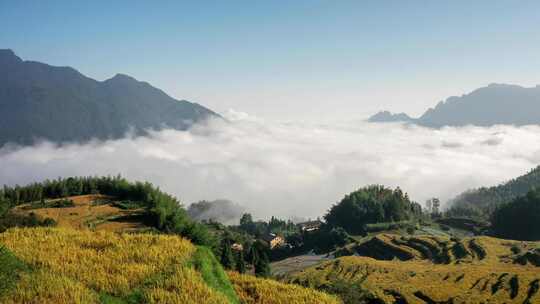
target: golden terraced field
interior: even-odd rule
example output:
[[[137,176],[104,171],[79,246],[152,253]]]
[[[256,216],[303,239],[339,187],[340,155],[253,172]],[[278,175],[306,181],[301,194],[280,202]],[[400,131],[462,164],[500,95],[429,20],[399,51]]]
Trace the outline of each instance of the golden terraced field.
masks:
[[[221,304],[229,303],[300,304],[323,303],[336,304],[341,303],[335,298],[314,290],[271,280],[258,279],[252,276],[225,273],[209,249],[192,245],[188,240],[176,236],[135,233],[125,234],[104,231],[76,230],[68,228],[14,228],[0,234],[0,303],[50,304],[75,303],[163,303],[167,304],[198,303]]]
[[[540,303],[540,268],[523,259],[524,254],[540,247],[540,243],[510,241],[487,237],[468,238],[460,240],[435,237],[405,237],[394,235],[382,234],[356,248],[358,252],[365,256],[349,256],[340,258],[311,267],[288,277],[286,281],[317,288],[336,280],[344,280],[357,283],[385,303]]]
[[[50,218],[56,221],[58,226],[79,229],[86,229],[112,231],[118,232],[135,231],[146,228],[143,224],[137,221],[121,220],[122,219],[128,219],[131,215],[136,215],[139,210],[123,210],[108,203],[102,203],[96,204],[96,202],[105,202],[115,200],[112,197],[103,195],[79,195],[65,198],[75,203],[73,207],[49,208],[33,208],[31,204],[24,204],[14,208],[14,212],[24,214],[35,213],[40,219]],[[59,200],[47,200],[48,203]]]

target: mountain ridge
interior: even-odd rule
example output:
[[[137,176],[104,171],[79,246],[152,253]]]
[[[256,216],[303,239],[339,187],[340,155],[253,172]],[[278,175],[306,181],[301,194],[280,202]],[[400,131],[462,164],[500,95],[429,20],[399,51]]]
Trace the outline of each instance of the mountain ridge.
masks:
[[[368,122],[399,122],[412,123],[427,127],[436,128],[448,126],[460,126],[473,125],[478,126],[509,125],[523,126],[540,124],[540,85],[530,87],[508,84],[492,83],[487,86],[479,88],[469,93],[458,96],[451,96],[444,100],[439,102],[435,107],[429,108],[419,118],[411,118],[403,113],[396,114],[386,111],[382,111],[368,118]]]
[[[23,60],[11,50],[3,48],[0,52],[0,147],[8,143],[20,145],[29,145],[41,140],[47,140],[55,142],[83,142],[93,139],[115,139],[123,137],[127,132],[133,131],[137,135],[146,135],[148,130],[158,130],[166,128],[185,130],[195,123],[214,117],[219,119],[220,115],[199,104],[173,98],[161,90],[144,81],[140,81],[128,75],[120,73],[102,82],[88,77],[71,67],[52,66],[41,62]]]

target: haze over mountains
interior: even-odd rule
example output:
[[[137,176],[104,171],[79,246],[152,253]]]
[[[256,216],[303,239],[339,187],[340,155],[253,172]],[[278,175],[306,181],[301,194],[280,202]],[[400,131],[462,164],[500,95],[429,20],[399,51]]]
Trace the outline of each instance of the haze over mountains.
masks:
[[[58,142],[72,141],[79,142],[89,140],[93,138],[104,139],[120,138],[128,132],[133,132],[138,135],[143,135],[150,129],[162,129],[166,127],[181,130],[187,129],[194,123],[210,117],[219,117],[216,113],[198,104],[172,98],[162,91],[145,82],[138,81],[130,76],[120,74],[101,82],[87,77],[70,67],[57,67],[37,62],[21,60],[12,50],[0,50],[0,147],[9,142],[24,145],[43,139]]]
[[[445,126],[463,126],[467,125],[486,126],[491,126],[500,124],[521,126],[525,125],[540,124],[540,86],[528,88],[515,85],[501,84],[491,84],[486,87],[480,88],[466,95],[450,97],[438,103],[435,108],[429,108],[420,118],[411,118],[406,113],[393,114],[387,111],[380,112],[370,117],[367,121],[374,122],[407,122],[429,127],[437,128]]]

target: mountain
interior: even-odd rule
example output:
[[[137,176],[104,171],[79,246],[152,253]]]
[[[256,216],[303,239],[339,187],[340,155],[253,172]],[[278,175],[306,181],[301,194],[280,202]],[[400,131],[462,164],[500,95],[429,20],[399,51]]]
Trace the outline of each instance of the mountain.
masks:
[[[442,101],[433,108],[428,109],[420,118],[412,119],[405,114],[393,114],[389,112],[380,112],[369,118],[368,121],[377,122],[394,122],[398,121],[409,122],[428,127],[438,128],[445,126],[463,126],[467,125],[486,126],[501,124],[523,126],[521,125],[540,124],[540,86],[528,88],[515,85],[501,84],[490,84],[489,86],[477,89],[470,93],[459,97],[455,96],[447,98],[444,102]]]
[[[525,174],[500,185],[489,187],[484,187],[477,189],[466,191],[449,202],[453,208],[460,207],[470,207],[481,210],[489,214],[498,206],[504,203],[508,203],[518,197],[525,195],[530,191],[537,188],[540,189],[540,165]]]
[[[57,142],[71,141],[80,142],[96,138],[101,139],[122,138],[128,131],[138,135],[145,135],[147,130],[169,128],[184,130],[190,127],[193,123],[212,117],[219,117],[219,115],[200,105],[183,100],[177,100],[147,83],[139,81],[126,75],[118,74],[112,78],[101,82],[87,77],[70,67],[58,67],[31,61],[23,61],[10,50],[0,50],[0,147],[9,142],[25,145],[40,139],[45,139]]]
[[[403,113],[394,114],[388,111],[380,111],[368,119],[369,122],[414,122],[414,119],[408,116],[407,114]]]

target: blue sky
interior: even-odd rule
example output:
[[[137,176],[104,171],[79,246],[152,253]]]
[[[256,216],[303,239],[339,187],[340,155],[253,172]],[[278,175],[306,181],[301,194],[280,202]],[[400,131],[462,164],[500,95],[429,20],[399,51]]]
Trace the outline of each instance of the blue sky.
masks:
[[[195,101],[221,112],[231,108],[263,117],[283,119],[361,118],[380,109],[403,111],[416,115],[450,95],[459,95],[493,82],[501,82],[532,86],[540,83],[540,2],[533,1],[191,1],[15,1],[0,0],[0,48],[12,48],[22,59],[40,61],[55,65],[68,65],[95,79],[102,80],[112,77],[116,73],[124,73],[149,82],[177,98]]]

